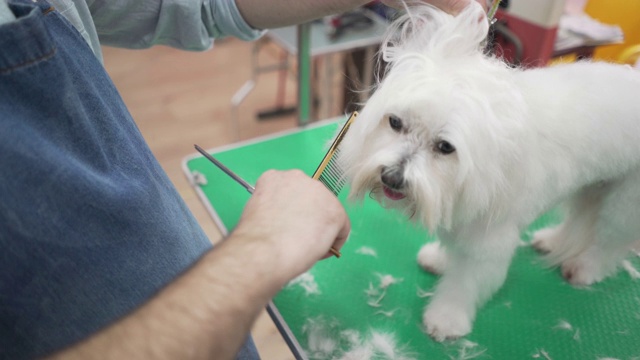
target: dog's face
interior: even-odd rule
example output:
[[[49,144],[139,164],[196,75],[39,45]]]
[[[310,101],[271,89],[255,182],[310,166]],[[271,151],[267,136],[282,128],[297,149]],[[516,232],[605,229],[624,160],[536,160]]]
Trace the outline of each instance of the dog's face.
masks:
[[[390,60],[390,69],[348,132],[340,147],[340,160],[351,185],[350,198],[361,198],[368,193],[386,207],[404,210],[408,216],[421,222],[433,231],[440,227],[448,228],[457,221],[467,221],[483,209],[491,209],[493,196],[504,188],[506,176],[517,157],[517,151],[510,137],[517,127],[517,121],[503,121],[515,112],[513,108],[520,101],[509,97],[508,70],[493,59],[486,59],[479,50],[478,34],[466,40],[476,43],[464,45],[468,50],[463,51],[446,43],[475,31],[486,31],[486,24],[478,24],[478,13],[472,9],[460,15],[468,18],[460,19],[438,13],[437,24],[430,24],[432,34],[441,44],[429,43],[423,46],[400,47],[411,41],[403,37],[404,43],[385,49],[383,54]],[[428,7],[429,16],[437,10]],[[412,35],[418,35],[416,29],[411,29]]]

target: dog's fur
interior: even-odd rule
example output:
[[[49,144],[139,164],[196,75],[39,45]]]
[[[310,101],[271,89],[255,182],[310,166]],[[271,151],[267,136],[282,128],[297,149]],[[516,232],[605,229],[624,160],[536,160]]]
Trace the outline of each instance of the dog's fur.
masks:
[[[484,55],[480,48],[489,27],[483,11],[474,1],[462,13],[454,17],[427,5],[413,7],[396,23],[381,53],[389,69],[340,146],[340,161],[351,184],[351,198],[359,199],[368,193],[384,205],[406,211],[407,215],[420,221],[438,235],[439,242],[429,243],[419,252],[418,261],[427,270],[442,274],[435,293],[423,316],[426,331],[438,341],[462,336],[470,332],[477,309],[501,287],[522,231],[541,213],[563,202],[569,206],[564,222],[555,228],[541,230],[534,235],[533,245],[546,253],[553,264],[561,265],[563,276],[574,285],[590,285],[614,273],[633,241],[640,237],[640,73],[627,67],[604,63],[583,62],[530,70],[513,69],[494,57]]]

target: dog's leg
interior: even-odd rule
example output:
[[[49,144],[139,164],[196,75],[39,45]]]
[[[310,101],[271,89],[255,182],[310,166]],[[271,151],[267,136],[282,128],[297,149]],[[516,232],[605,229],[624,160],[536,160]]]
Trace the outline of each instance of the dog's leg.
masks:
[[[423,316],[423,322],[429,335],[437,341],[457,338],[465,335],[470,332],[477,308],[492,296],[501,286],[504,282],[511,259],[519,241],[518,231],[515,226],[504,226],[486,232],[486,226],[476,226],[450,239],[443,238],[443,243],[447,248],[446,260],[447,264],[442,277],[437,285],[434,295]]]
[[[554,227],[545,228],[535,232],[532,239],[531,244],[537,251],[545,255],[548,262],[552,267],[560,264],[566,260],[574,257],[586,250],[594,241],[594,225],[599,214],[603,196],[605,192],[603,185],[595,185],[584,189],[569,199],[566,204],[566,210],[564,222]]]
[[[598,210],[598,214],[593,231],[594,240],[588,248],[579,254],[562,262],[562,275],[573,285],[586,286],[602,280],[615,273],[621,261],[629,252],[630,247],[638,239],[640,232],[640,211],[639,207],[640,201],[640,170],[624,179],[607,185],[603,194]]]
[[[628,252],[628,248],[603,248],[597,243],[578,256],[564,261],[561,268],[563,277],[571,284],[577,286],[588,286],[600,281],[615,273],[621,261]]]
[[[418,254],[417,259],[418,264],[425,270],[432,273],[436,275],[440,275],[444,272],[447,262],[447,256],[445,250],[439,241],[435,241],[426,244],[421,248]]]
[[[550,254],[556,248],[558,243],[565,237],[565,231],[567,222],[566,222],[554,227],[544,228],[535,232],[533,235],[531,242],[531,246],[537,251],[541,254],[546,255]]]

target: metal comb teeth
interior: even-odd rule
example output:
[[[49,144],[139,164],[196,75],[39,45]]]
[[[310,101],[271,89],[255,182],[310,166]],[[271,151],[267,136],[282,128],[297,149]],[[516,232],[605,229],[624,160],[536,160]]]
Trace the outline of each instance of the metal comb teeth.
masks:
[[[338,196],[341,190],[344,186],[346,182],[346,178],[343,174],[342,168],[338,164],[336,160],[339,155],[339,150],[336,150],[333,155],[331,160],[319,177],[318,180],[324,184],[334,195]]]

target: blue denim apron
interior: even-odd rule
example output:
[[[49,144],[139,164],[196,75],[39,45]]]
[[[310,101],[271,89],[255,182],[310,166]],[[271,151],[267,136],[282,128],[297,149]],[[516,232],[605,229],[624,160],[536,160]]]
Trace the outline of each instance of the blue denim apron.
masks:
[[[0,26],[0,359],[20,359],[41,356],[73,344],[98,331],[142,304],[196,261],[211,245],[147,146],[108,75],[85,41],[75,28],[46,2],[41,0],[8,0],[18,20]],[[250,339],[238,358],[257,359],[257,354]]]

